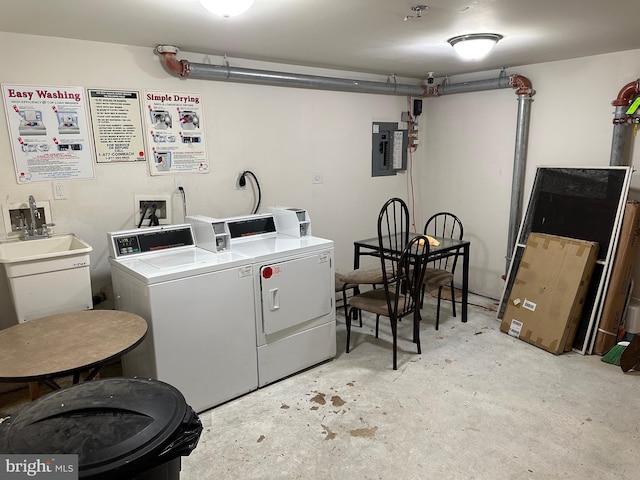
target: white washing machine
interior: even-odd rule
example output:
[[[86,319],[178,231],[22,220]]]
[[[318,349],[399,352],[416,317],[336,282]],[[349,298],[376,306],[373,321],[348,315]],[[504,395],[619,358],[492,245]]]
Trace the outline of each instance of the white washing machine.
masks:
[[[178,388],[195,411],[200,412],[256,389],[258,385],[255,337],[254,286],[252,259],[232,251],[214,253],[196,247],[191,224],[182,224],[108,233],[112,279],[117,309],[137,314],[148,320],[149,332],[144,342],[123,358],[124,375],[158,379]]]
[[[222,219],[199,216],[187,217],[194,227],[197,245],[215,251],[229,251],[253,258],[253,273],[255,296],[256,339],[258,364],[258,385],[261,387],[336,356],[336,339],[334,289],[334,241],[311,236],[307,217],[305,226],[296,230],[305,234],[300,236],[286,235],[277,233],[275,212]]]

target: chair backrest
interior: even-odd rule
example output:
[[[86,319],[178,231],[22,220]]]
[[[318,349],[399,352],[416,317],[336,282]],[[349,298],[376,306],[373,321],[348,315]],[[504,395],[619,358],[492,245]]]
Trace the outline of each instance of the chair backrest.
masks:
[[[409,236],[409,213],[407,205],[402,199],[394,197],[388,200],[381,209],[379,214],[377,227],[380,256],[384,276],[394,278],[397,276],[397,263],[401,253],[408,242]]]
[[[440,212],[431,216],[425,224],[423,234],[438,237],[462,240],[464,231],[462,222],[457,216],[449,212]],[[430,259],[430,263],[436,268],[448,271],[452,273],[455,271],[458,255],[448,255]]]
[[[395,280],[385,278],[385,290],[389,312],[397,319],[414,312],[421,303],[421,294],[425,272],[427,267],[430,248],[428,238],[423,235],[418,235],[409,240],[403,249],[398,260],[397,276]]]

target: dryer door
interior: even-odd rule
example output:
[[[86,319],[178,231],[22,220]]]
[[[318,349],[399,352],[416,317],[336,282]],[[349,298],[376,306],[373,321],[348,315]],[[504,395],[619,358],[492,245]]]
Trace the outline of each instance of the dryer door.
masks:
[[[331,269],[331,258],[329,252],[323,252],[308,256],[262,266],[260,270],[262,305],[263,332],[268,335],[310,321],[330,313],[332,308]]]

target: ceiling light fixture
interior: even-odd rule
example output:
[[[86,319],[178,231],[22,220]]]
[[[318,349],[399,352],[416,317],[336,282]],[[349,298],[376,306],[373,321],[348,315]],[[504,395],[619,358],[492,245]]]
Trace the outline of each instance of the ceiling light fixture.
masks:
[[[225,18],[240,15],[246,12],[251,7],[255,0],[200,0],[201,5],[211,12],[217,15]]]
[[[448,41],[460,57],[465,60],[479,60],[485,57],[493,48],[497,42],[503,38],[503,35],[492,33],[480,33],[476,34],[472,34],[462,35],[450,38]]]

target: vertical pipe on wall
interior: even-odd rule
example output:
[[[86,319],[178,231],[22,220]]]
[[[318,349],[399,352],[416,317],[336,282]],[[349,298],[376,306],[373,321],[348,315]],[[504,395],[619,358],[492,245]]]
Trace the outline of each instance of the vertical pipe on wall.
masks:
[[[627,163],[624,160],[625,147],[628,135],[628,131],[627,126],[632,124],[632,116],[626,113],[634,98],[640,95],[640,78],[625,85],[619,92],[617,98],[611,103],[615,107],[613,123],[614,127],[611,151],[610,160],[610,166],[623,166]]]
[[[624,156],[624,152],[628,135],[628,127],[623,123],[616,123],[616,120],[626,117],[625,116],[626,107],[617,106],[615,110],[614,117],[614,124],[610,160],[610,166],[621,166],[625,165]]]
[[[530,118],[530,110],[532,98],[530,94],[518,94],[518,107],[516,137],[512,183],[511,198],[506,263],[505,273],[508,272],[512,257],[523,209],[522,202],[524,189],[525,171],[528,139]]]
[[[627,105],[623,106],[620,105],[615,107],[613,125],[614,123],[610,160],[610,166],[622,166],[626,164],[624,157],[625,149],[629,133],[628,125],[626,124],[627,114],[626,116]]]

